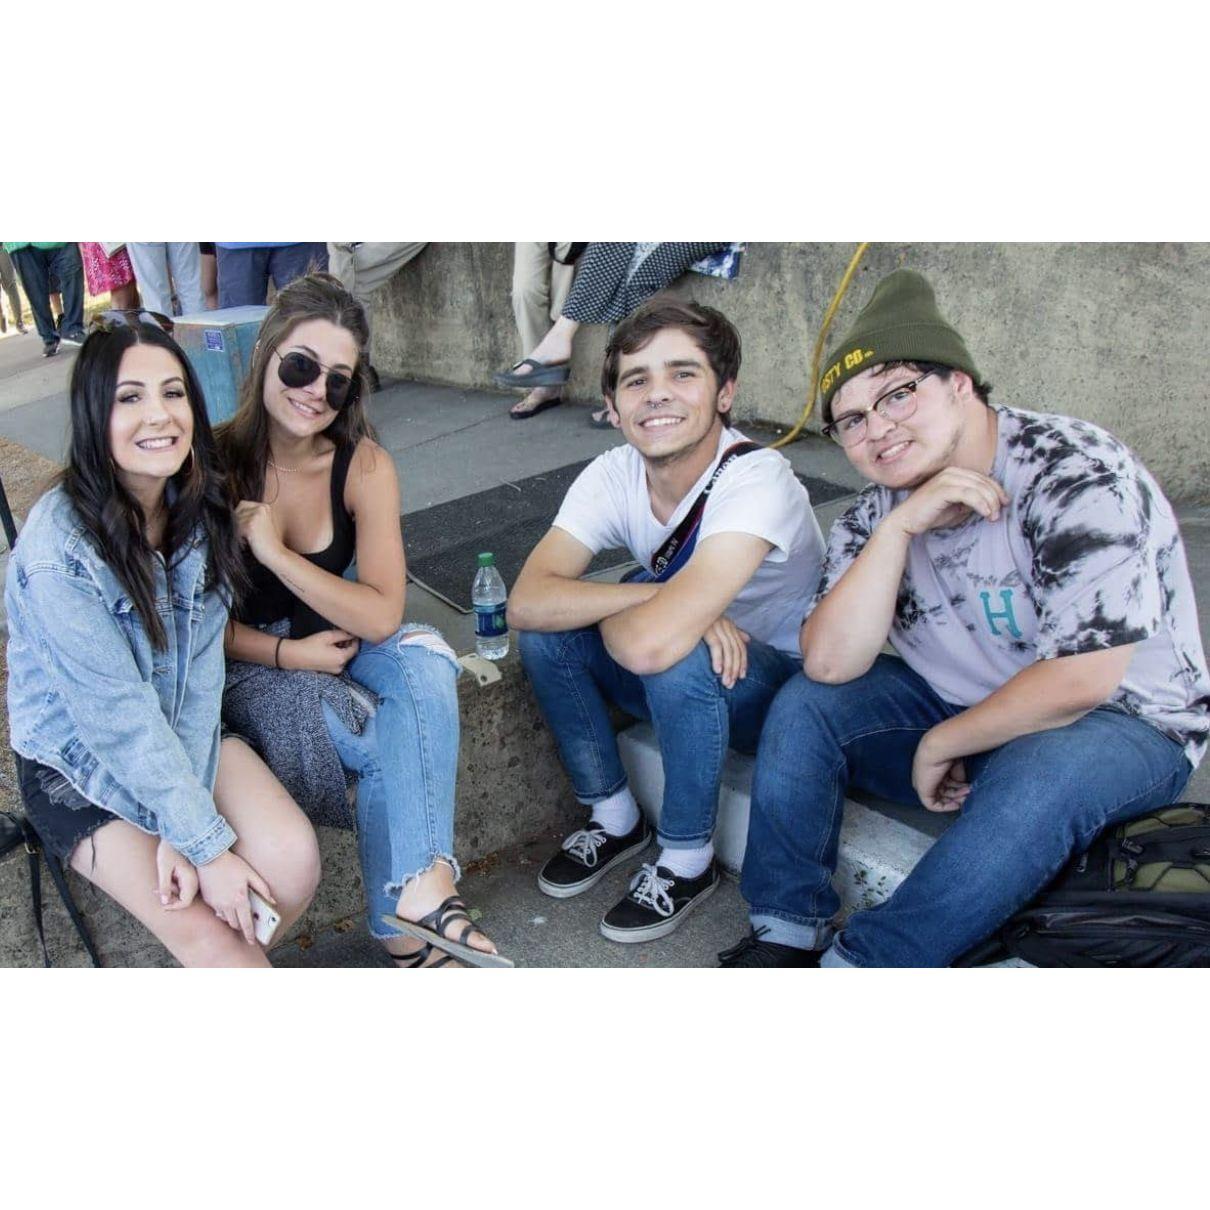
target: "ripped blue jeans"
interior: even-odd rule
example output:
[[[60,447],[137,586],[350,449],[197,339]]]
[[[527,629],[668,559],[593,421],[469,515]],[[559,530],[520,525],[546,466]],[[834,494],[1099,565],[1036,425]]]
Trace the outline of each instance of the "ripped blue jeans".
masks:
[[[380,704],[359,735],[349,732],[326,703],[323,708],[328,730],[343,766],[358,778],[356,805],[358,846],[367,904],[367,923],[371,935],[380,940],[402,935],[381,920],[383,915],[393,915],[404,885],[443,859],[461,876],[453,854],[453,822],[459,741],[459,721],[456,682],[460,669],[451,650],[431,628],[407,624],[386,641],[372,646],[364,642],[347,669],[353,679],[379,696]]]

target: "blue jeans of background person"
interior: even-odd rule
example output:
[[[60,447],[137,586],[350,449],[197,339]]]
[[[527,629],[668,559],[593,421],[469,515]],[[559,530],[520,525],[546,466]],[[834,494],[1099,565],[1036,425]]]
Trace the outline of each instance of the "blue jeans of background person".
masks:
[[[311,271],[328,271],[328,255],[326,243],[307,242],[273,246],[234,248],[216,247],[219,308],[266,304],[269,279],[279,291],[291,282]]]
[[[867,674],[843,685],[823,685],[798,675],[783,688],[769,712],[757,757],[748,838],[741,885],[755,927],[769,928],[764,939],[811,949],[831,945],[822,964],[866,966],[944,966],[984,938],[1035,895],[1074,853],[1086,847],[1102,829],[1176,800],[1192,772],[1181,746],[1142,720],[1103,706],[1069,725],[1025,736],[964,761],[971,790],[960,813],[886,902],[851,916],[834,942],[832,920],[841,903],[833,885],[845,791],[850,784],[891,801],[920,806],[910,778],[916,748],[928,729],[963,710],[940,699],[924,680],[899,659],[882,654]]]
[[[63,333],[77,335],[83,328],[84,281],[82,264],[77,246],[68,242],[58,248],[42,249],[30,246],[12,251],[11,256],[30,304],[38,333],[44,343],[57,343],[59,338],[50,305],[51,279],[56,277],[63,304]]]
[[[748,674],[728,690],[712,669],[710,652],[703,640],[666,672],[641,677],[628,671],[609,656],[597,626],[562,632],[520,632],[519,651],[546,721],[554,736],[578,800],[588,806],[621,790],[628,783],[609,716],[608,701],[655,726],[663,764],[665,787],[659,827],[659,841],[667,848],[694,848],[709,842],[714,830],[723,764],[729,747],[754,752],[768,708],[781,685],[800,668],[800,660],[755,640],[748,642]]]
[[[363,646],[346,669],[354,680],[378,694],[380,705],[359,736],[348,731],[325,702],[325,720],[343,766],[357,776],[357,838],[367,904],[367,921],[370,934],[379,939],[402,935],[382,921],[382,915],[393,915],[404,884],[444,859],[460,875],[453,853],[453,823],[459,742],[459,715],[455,684],[459,669],[452,652],[433,649],[409,638],[409,627],[381,644]]]

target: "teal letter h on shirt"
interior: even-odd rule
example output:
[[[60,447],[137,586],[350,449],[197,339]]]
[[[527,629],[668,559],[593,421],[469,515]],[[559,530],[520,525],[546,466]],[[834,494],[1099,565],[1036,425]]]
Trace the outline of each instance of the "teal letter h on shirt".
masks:
[[[991,594],[987,591],[982,591],[980,595],[989,627],[993,636],[1000,637],[1001,633],[996,624],[997,619],[1002,620],[1006,623],[1009,631],[1014,638],[1020,639],[1023,635],[1016,622],[1012,605],[1013,591],[1009,589],[1001,589],[1000,596],[1003,608],[1000,612],[993,612],[990,602]]]

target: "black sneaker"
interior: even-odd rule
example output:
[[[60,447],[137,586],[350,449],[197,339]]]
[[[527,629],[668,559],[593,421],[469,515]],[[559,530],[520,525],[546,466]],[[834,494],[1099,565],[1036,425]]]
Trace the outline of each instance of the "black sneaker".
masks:
[[[637,943],[656,939],[674,931],[694,908],[713,893],[719,882],[717,866],[712,860],[706,871],[696,879],[678,878],[667,868],[644,863],[632,879],[628,894],[605,915],[600,924],[600,932],[608,939],[623,943]]]
[[[57,339],[43,342],[43,357],[51,357],[56,355],[59,349],[59,341]]]
[[[776,967],[786,968],[799,967],[818,967],[823,950],[810,950],[762,940],[764,934],[768,931],[767,926],[752,930],[738,945],[719,953],[719,966],[723,968]]]
[[[588,827],[572,834],[564,840],[559,851],[547,861],[538,877],[538,886],[545,894],[558,898],[572,897],[590,889],[614,866],[640,852],[651,842],[652,834],[642,814],[633,830],[622,836],[611,836],[598,824],[590,823]]]
[[[63,343],[74,345],[82,345],[87,337],[87,332],[83,329],[78,329],[71,332],[62,332],[60,338]]]

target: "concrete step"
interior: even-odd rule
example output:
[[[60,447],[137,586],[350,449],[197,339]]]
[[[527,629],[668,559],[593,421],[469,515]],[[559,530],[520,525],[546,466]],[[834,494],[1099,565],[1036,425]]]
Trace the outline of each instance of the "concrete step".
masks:
[[[872,906],[888,898],[933,842],[933,836],[860,803],[846,799],[840,842],[840,855],[835,882],[845,913]],[[742,867],[747,835],[754,759],[732,751],[725,765],[714,844],[717,858],[727,872],[737,876]],[[628,729],[619,736],[619,748],[634,793],[653,823],[658,824],[664,788],[662,763],[652,726],[643,722]]]

